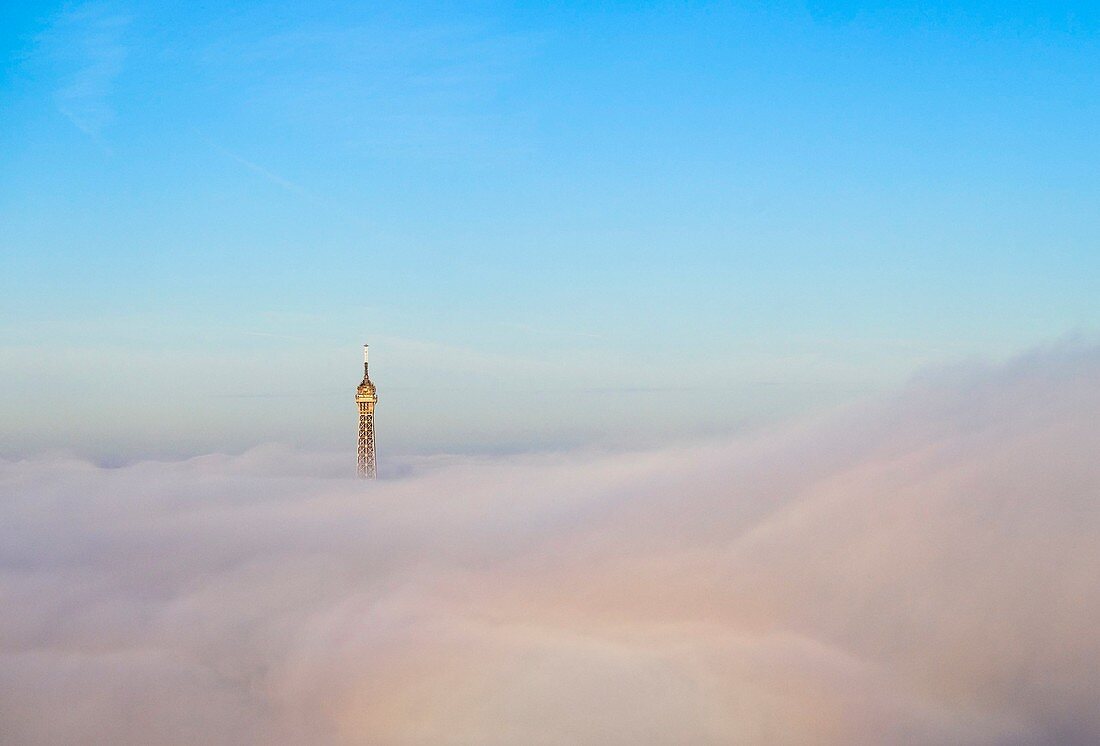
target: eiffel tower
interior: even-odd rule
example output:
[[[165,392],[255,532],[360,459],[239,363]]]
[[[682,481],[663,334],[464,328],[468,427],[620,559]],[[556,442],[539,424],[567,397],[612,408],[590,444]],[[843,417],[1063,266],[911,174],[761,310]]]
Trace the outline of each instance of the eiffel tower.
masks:
[[[368,345],[364,344],[364,376],[362,381],[358,386],[356,396],[359,414],[358,446],[357,457],[357,474],[359,478],[368,479],[374,479],[377,475],[377,468],[375,442],[374,410],[377,399],[376,386],[370,381],[368,371]]]

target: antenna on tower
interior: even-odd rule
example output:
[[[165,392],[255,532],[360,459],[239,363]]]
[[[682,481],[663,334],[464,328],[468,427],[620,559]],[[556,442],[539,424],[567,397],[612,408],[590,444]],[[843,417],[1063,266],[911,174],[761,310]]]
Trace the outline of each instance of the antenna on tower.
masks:
[[[356,400],[359,413],[359,423],[357,457],[357,476],[366,479],[373,479],[377,477],[377,465],[375,443],[374,418],[374,409],[377,402],[377,389],[369,377],[369,359],[368,355],[369,345],[363,344],[364,364],[364,373],[362,382],[357,387]]]

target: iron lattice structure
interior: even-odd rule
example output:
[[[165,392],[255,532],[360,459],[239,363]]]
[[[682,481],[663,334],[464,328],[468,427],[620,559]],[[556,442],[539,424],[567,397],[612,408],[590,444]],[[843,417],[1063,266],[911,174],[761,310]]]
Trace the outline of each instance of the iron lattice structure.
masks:
[[[364,378],[357,388],[356,398],[359,414],[358,447],[357,454],[357,476],[366,479],[374,479],[377,475],[377,466],[375,440],[374,411],[377,400],[377,393],[375,385],[369,380],[368,363],[368,346],[364,344]]]

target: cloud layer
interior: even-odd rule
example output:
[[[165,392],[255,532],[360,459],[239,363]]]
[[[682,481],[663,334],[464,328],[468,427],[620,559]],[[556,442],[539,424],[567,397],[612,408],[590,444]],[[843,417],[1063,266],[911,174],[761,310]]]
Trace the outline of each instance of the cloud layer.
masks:
[[[725,444],[628,455],[577,454],[437,463],[401,479],[366,485],[343,478],[344,463],[278,448],[113,469],[58,458],[0,463],[0,728],[10,743],[229,744],[671,744],[1090,743],[1100,741],[1100,717],[1092,701],[1100,686],[1100,425],[1100,352],[1074,348],[1035,354],[998,369],[939,372],[884,400],[832,418]]]

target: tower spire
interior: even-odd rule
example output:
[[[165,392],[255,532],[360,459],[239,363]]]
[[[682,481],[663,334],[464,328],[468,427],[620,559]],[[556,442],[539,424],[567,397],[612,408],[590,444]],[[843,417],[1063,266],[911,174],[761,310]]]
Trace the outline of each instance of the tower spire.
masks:
[[[373,479],[377,476],[374,424],[374,409],[377,402],[376,386],[370,381],[368,368],[369,364],[368,345],[364,344],[363,348],[364,360],[364,378],[357,388],[356,398],[359,414],[359,424],[357,458],[357,474],[360,478]]]

